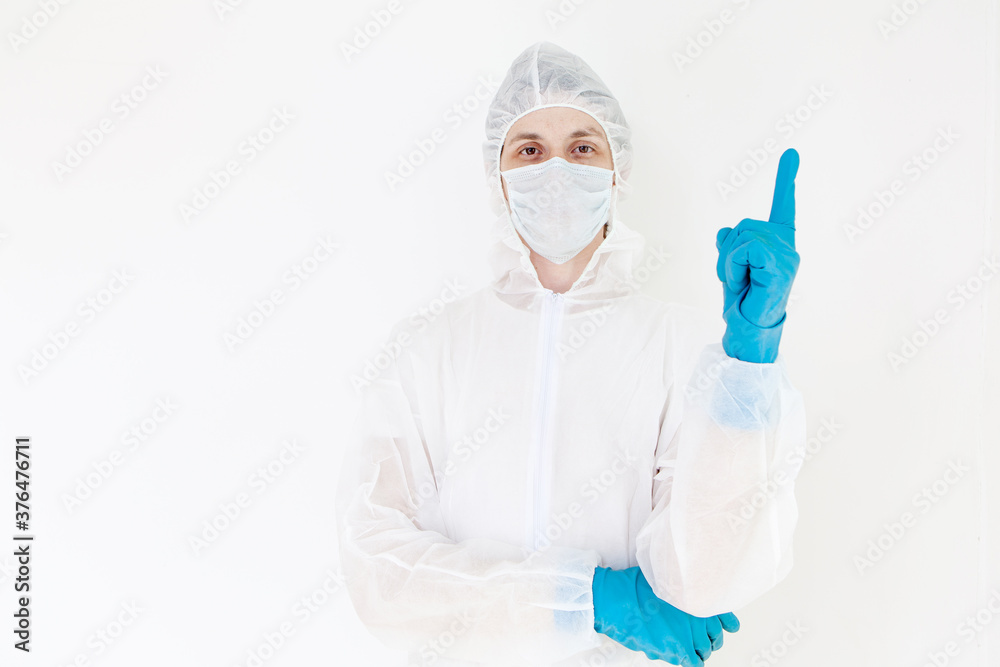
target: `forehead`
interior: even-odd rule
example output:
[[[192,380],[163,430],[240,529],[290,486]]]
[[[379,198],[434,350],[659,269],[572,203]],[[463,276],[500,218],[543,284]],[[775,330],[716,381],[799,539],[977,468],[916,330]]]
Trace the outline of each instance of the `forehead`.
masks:
[[[514,141],[526,138],[537,139],[556,139],[589,136],[601,141],[607,141],[604,131],[594,117],[580,110],[567,107],[547,107],[532,111],[517,120],[507,131],[507,141]]]

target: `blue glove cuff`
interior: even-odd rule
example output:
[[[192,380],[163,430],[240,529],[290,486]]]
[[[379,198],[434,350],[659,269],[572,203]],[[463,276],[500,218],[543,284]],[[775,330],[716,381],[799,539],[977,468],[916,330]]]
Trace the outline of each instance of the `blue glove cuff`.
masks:
[[[723,313],[727,328],[722,340],[723,349],[731,357],[744,361],[756,363],[773,363],[776,359],[786,313],[783,313],[781,319],[773,326],[765,328],[760,327],[747,320],[738,309],[742,299],[734,299],[732,305]]]
[[[603,616],[610,601],[607,589],[607,574],[612,570],[601,566],[596,566],[592,586],[593,603],[595,611],[594,616],[594,627],[597,632],[603,633],[608,629],[603,621]]]
[[[598,632],[612,636],[615,631],[625,632],[633,628],[617,627],[626,616],[631,623],[638,623],[640,619],[636,617],[630,617],[631,602],[637,599],[637,585],[638,567],[620,570],[596,566],[592,587],[595,616],[594,629]],[[618,620],[618,625],[613,620]]]

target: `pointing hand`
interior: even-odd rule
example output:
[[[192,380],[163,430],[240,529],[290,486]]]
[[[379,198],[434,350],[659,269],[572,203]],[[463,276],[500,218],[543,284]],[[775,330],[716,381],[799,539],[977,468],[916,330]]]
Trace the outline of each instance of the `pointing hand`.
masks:
[[[723,284],[724,298],[724,317],[727,329],[722,342],[727,355],[749,362],[772,363],[776,358],[790,290],[799,265],[799,256],[794,247],[795,217],[794,183],[799,163],[799,154],[793,149],[788,149],[782,155],[779,162],[771,211],[767,221],[744,219],[734,228],[725,227],[718,232],[716,243],[718,251],[717,274]]]

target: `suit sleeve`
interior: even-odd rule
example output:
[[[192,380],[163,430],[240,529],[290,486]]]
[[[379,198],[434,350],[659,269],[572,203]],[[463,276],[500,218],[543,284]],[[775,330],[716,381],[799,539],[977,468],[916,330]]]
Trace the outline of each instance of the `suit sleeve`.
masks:
[[[472,539],[456,542],[448,538],[441,513],[436,476],[422,428],[422,411],[432,414],[441,401],[439,380],[414,377],[414,346],[404,349],[394,364],[365,388],[355,430],[356,441],[344,461],[336,495],[340,560],[353,606],[366,627],[387,646],[419,653],[427,660],[441,655],[474,661],[488,658],[510,663],[541,664],[557,661],[601,643],[593,627],[592,577],[600,558],[596,551],[553,547],[539,552],[490,539]]]
[[[797,517],[793,483],[801,466],[806,434],[803,398],[790,382],[782,355],[770,364],[748,363],[728,356],[719,342],[722,331],[704,313],[678,306],[670,311],[664,375],[668,388],[655,455],[652,512],[637,535],[637,561],[656,595],[684,611],[702,617],[734,611],[746,605],[781,581],[792,568],[792,540]]]

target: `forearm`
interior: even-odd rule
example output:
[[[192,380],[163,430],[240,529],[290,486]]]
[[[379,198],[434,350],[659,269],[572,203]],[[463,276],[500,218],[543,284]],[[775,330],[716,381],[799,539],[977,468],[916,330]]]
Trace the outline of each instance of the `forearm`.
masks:
[[[793,485],[802,459],[794,453],[805,444],[805,417],[801,397],[786,378],[783,364],[753,364],[729,358],[718,344],[705,347],[683,393],[683,410],[674,411],[675,427],[666,429],[672,440],[661,462],[661,496],[655,501],[653,514],[637,535],[637,559],[657,595],[687,612],[701,616],[726,612],[743,606],[779,582],[792,566],[791,542],[797,517]]]
[[[366,395],[358,450],[345,459],[338,488],[338,516],[341,562],[356,611],[369,630],[389,646],[432,656],[444,652],[451,658],[479,661],[487,656],[515,664],[563,659],[600,642],[593,628],[592,577],[601,557],[596,551],[555,547],[537,552],[496,540],[476,538],[456,542],[447,537],[437,495],[431,461],[425,456],[422,435],[398,381],[380,379]]]

